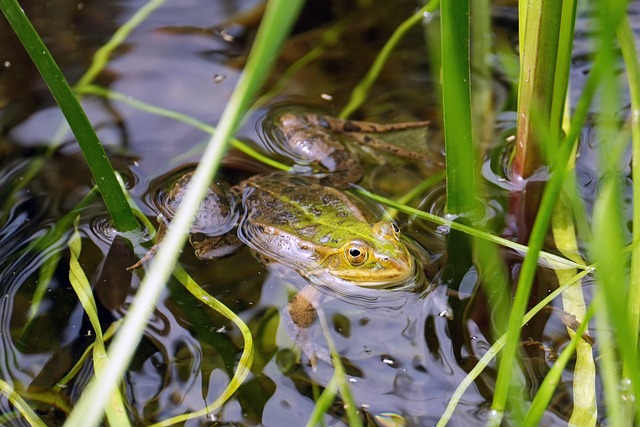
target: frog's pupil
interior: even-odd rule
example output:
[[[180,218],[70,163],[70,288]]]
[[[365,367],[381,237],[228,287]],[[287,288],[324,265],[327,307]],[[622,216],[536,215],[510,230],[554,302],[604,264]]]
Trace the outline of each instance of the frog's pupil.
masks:
[[[395,233],[399,233],[400,231],[396,224],[392,223],[392,227]]]
[[[356,248],[353,248],[349,250],[350,255],[355,258],[360,256],[361,254],[360,250]]]

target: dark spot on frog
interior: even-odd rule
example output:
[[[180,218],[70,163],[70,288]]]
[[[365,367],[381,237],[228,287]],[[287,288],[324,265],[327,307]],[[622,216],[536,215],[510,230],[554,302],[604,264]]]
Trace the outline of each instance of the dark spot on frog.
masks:
[[[309,226],[298,230],[298,231],[301,236],[307,237],[311,237],[315,236],[317,227],[313,226]],[[306,245],[303,245],[299,244],[299,247],[305,250],[310,248]]]
[[[318,116],[317,119],[317,124],[322,127],[328,129],[332,128],[331,127],[330,123],[324,118],[322,116]]]
[[[323,210],[321,209],[315,208],[311,208],[309,212],[316,217],[321,217],[322,213],[323,215]]]
[[[343,131],[346,132],[359,132],[361,131],[361,127],[350,121],[345,121],[343,125]]]
[[[331,205],[335,203],[335,198],[330,195],[323,195],[321,198],[321,202],[326,205]]]

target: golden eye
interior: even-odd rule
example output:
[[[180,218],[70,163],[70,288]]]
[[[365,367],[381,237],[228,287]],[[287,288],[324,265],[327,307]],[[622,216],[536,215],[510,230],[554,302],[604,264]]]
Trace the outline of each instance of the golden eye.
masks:
[[[391,223],[391,228],[392,226],[393,232],[397,235],[401,234],[400,233],[400,230],[398,226],[394,223]]]
[[[344,251],[345,256],[348,262],[353,266],[357,266],[361,265],[366,261],[368,257],[368,253],[365,247],[361,244],[352,242],[346,245]]]

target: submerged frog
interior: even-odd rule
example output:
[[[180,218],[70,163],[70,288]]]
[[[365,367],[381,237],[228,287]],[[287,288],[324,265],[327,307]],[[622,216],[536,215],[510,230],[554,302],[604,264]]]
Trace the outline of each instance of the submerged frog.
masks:
[[[230,189],[220,182],[212,183],[196,217],[189,241],[200,259],[216,259],[233,253],[244,244],[250,247],[255,257],[267,267],[283,266],[295,272],[312,284],[321,287],[331,281],[363,287],[387,288],[401,286],[416,277],[418,268],[416,259],[408,249],[410,243],[401,237],[399,228],[393,222],[379,219],[375,212],[360,201],[342,191],[363,177],[363,169],[354,155],[335,139],[337,134],[397,155],[420,159],[420,154],[404,151],[368,134],[428,126],[426,122],[383,124],[341,120],[313,113],[295,113],[289,110],[276,114],[273,123],[287,152],[298,164],[321,166],[326,172],[314,173],[299,173],[277,172],[252,176]],[[297,328],[309,328],[315,316],[313,287],[302,291],[291,300],[288,309],[291,320]],[[193,172],[189,172],[177,180],[166,196],[166,213],[170,218],[188,188]],[[303,344],[303,349],[314,361],[313,350]],[[161,225],[159,233],[165,228]]]

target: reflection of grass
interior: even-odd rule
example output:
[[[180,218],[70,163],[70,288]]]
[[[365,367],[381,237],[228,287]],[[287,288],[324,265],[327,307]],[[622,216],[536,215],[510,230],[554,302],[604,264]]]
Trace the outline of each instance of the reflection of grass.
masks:
[[[215,127],[194,118],[181,113],[152,105],[132,98],[123,94],[93,85],[87,85],[77,89],[78,93],[91,94],[122,102],[132,107],[148,113],[169,118],[183,122],[207,133],[212,136],[215,134]],[[268,157],[236,138],[231,137],[229,143],[232,147],[250,156],[259,161],[276,169],[284,170],[288,170],[289,167]]]

